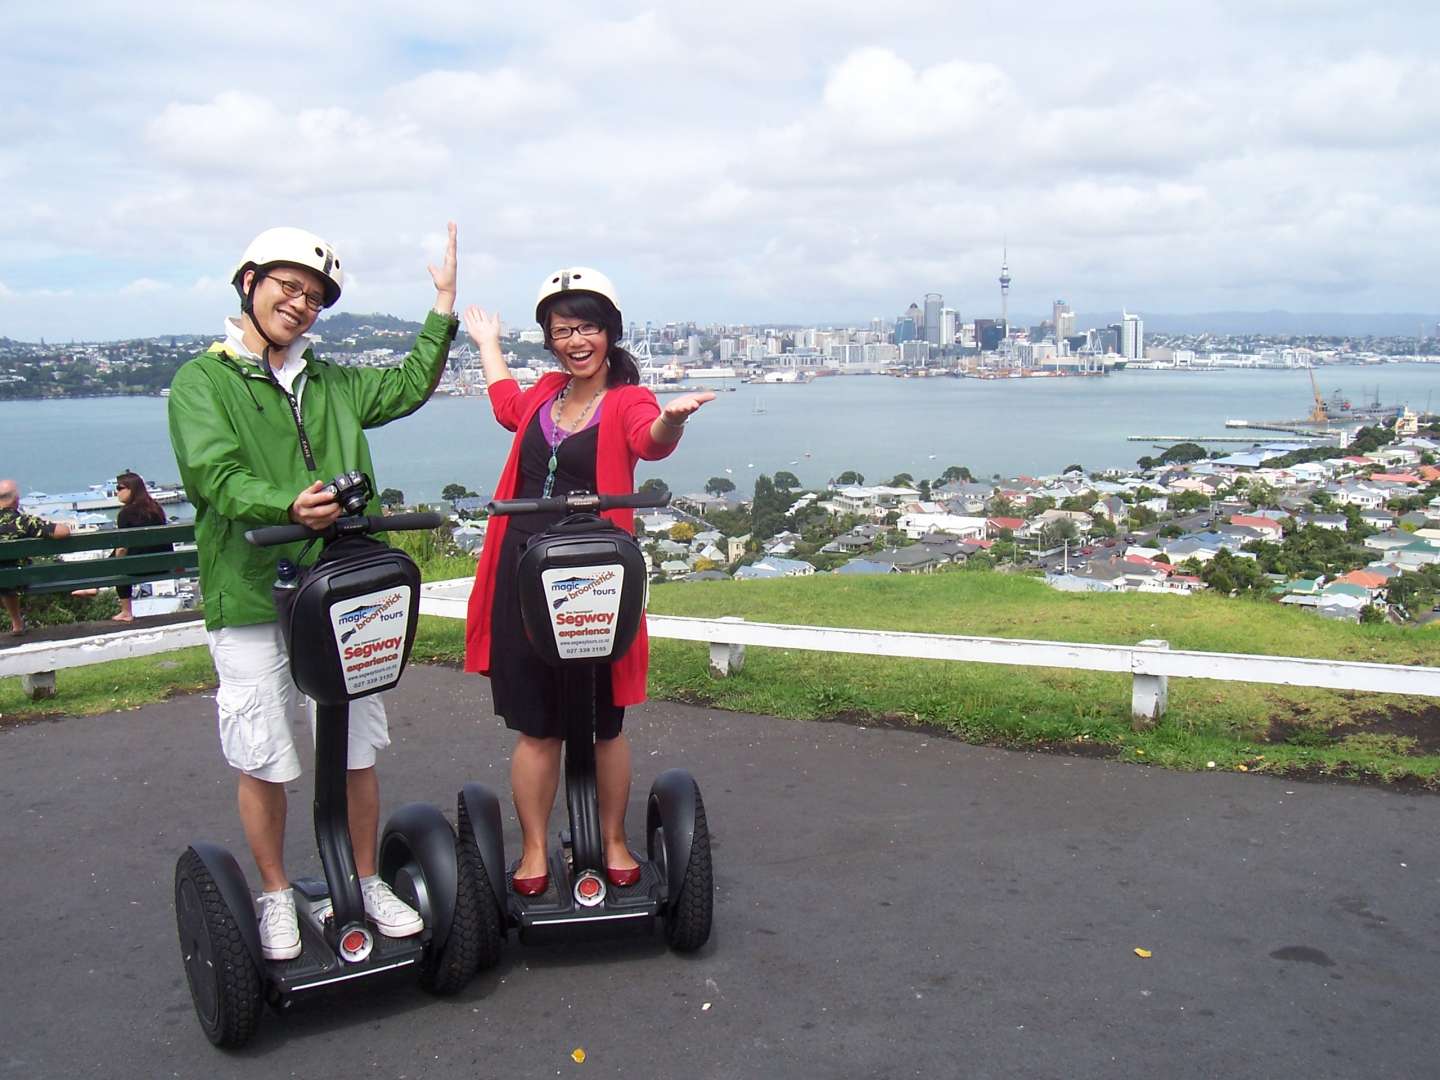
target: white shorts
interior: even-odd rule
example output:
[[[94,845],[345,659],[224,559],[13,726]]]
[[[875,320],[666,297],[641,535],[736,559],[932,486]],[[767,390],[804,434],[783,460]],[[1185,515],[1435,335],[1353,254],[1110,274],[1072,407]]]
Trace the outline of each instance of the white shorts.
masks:
[[[217,696],[219,731],[224,756],[231,766],[260,780],[276,783],[292,782],[302,774],[292,728],[306,705],[314,744],[315,704],[303,695],[292,679],[278,622],[206,631],[219,680]],[[387,718],[381,694],[351,702],[346,766],[351,770],[373,767],[377,750],[390,744]]]

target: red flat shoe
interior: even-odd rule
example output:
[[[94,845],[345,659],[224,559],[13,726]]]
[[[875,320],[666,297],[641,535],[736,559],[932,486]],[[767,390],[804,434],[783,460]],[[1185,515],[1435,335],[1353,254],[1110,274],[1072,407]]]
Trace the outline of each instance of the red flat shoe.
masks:
[[[610,885],[620,888],[631,886],[638,882],[641,876],[641,868],[638,866],[626,869],[607,867],[605,872]]]
[[[548,873],[534,877],[524,878],[518,876],[512,877],[512,888],[516,894],[524,896],[537,896],[543,894],[548,888]]]

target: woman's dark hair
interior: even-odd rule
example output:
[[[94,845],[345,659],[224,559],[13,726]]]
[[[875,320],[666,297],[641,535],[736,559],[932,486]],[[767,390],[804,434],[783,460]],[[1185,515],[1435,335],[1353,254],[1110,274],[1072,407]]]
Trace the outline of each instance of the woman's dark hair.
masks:
[[[165,512],[150,494],[144,480],[139,474],[128,470],[119,474],[116,479],[116,487],[128,489],[133,495],[128,505],[138,511],[143,511],[148,517],[158,513],[162,518]]]
[[[593,293],[575,292],[555,295],[543,304],[539,313],[539,323],[544,333],[545,348],[554,351],[549,324],[551,315],[597,323],[605,328],[609,345],[607,386],[636,385],[640,382],[639,366],[634,357],[618,343],[623,335],[622,314],[607,300]]]

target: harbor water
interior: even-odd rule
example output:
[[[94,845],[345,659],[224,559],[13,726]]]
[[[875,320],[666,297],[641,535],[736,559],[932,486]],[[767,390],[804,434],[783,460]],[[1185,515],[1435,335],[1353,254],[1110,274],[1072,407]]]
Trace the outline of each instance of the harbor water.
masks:
[[[673,457],[640,465],[638,478],[660,477],[676,492],[699,492],[710,477],[724,476],[747,496],[758,474],[789,470],[806,486],[820,486],[847,469],[861,472],[870,482],[885,482],[898,473],[934,478],[948,465],[967,465],[977,476],[1057,473],[1072,463],[1091,469],[1134,466],[1138,457],[1159,453],[1149,444],[1126,441],[1130,434],[1209,436],[1242,434],[1224,429],[1227,419],[1274,420],[1306,417],[1314,402],[1305,370],[1237,370],[1212,372],[1127,371],[1101,378],[966,379],[871,376],[829,377],[798,385],[742,384],[720,394],[696,416]],[[179,478],[168,438],[165,400],[158,398],[103,398],[9,403],[1,474],[15,478],[23,491],[75,491],[131,467],[154,482]],[[436,397],[417,413],[370,433],[379,486],[400,488],[410,502],[434,500],[449,482],[488,494],[508,450],[511,436],[494,421],[486,398]],[[1396,364],[1317,368],[1316,378],[1326,398],[1338,391],[1358,405],[1374,400],[1423,412],[1440,406],[1440,365]],[[1257,433],[1257,440],[1283,441],[1286,435]]]

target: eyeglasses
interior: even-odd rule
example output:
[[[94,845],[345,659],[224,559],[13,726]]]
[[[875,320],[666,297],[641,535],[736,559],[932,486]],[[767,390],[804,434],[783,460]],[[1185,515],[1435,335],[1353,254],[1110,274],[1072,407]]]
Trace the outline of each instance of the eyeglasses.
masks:
[[[594,337],[604,332],[604,327],[590,322],[585,322],[575,326],[563,326],[551,328],[549,333],[552,341],[564,341],[577,334],[583,337]]]
[[[313,293],[306,292],[303,286],[299,282],[271,275],[271,280],[275,281],[287,298],[294,299],[303,296],[307,307],[312,311],[319,312],[324,306],[324,297]]]

